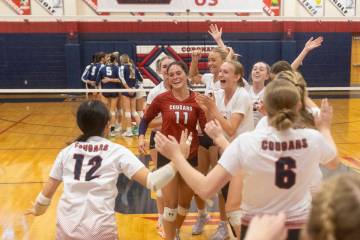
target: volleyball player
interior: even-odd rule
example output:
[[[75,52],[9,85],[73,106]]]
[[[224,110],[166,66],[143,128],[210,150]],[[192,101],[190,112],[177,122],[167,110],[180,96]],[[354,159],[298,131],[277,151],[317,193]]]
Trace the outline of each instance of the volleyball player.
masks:
[[[157,71],[160,76],[163,80],[156,86],[150,90],[147,99],[146,103],[145,112],[156,97],[161,94],[171,89],[167,72],[167,69],[170,64],[176,60],[168,56],[163,56],[157,63]],[[151,121],[149,127],[153,127],[151,132],[149,145],[150,155],[156,170],[157,166],[157,152],[155,148],[155,144],[154,140],[156,131],[161,129],[162,122],[161,115]],[[164,205],[161,190],[156,191],[156,202],[159,215],[157,226],[157,231],[162,238],[165,238],[165,234],[163,226],[163,215]]]
[[[64,191],[58,203],[57,216],[56,239],[60,240],[67,239],[99,239],[114,240],[118,239],[117,227],[114,214],[115,200],[117,193],[117,182],[119,174],[125,174],[129,179],[133,179],[150,189],[154,191],[167,184],[176,174],[175,169],[169,164],[151,174],[141,161],[137,159],[133,153],[126,148],[104,138],[109,125],[110,115],[105,105],[99,101],[86,101],[79,106],[77,113],[77,123],[82,132],[81,136],[73,143],[63,149],[58,155],[51,171],[49,179],[38,196],[33,206],[27,213],[37,216],[44,214],[49,206],[53,195],[62,181],[64,184]]]
[[[96,83],[95,81],[93,82],[89,80],[88,79],[91,67],[97,62],[98,54],[99,53],[95,53],[92,57],[92,59],[91,63],[86,66],[81,76],[81,80],[85,85],[86,89],[94,89],[96,87]],[[95,95],[91,93],[90,95],[91,97],[89,98],[95,97]],[[88,93],[86,93],[86,97],[88,97]]]
[[[95,63],[90,67],[88,76],[87,77],[87,81],[92,84],[89,84],[88,87],[93,88],[98,88],[99,86],[98,87],[97,77],[100,69],[105,65],[106,61],[106,55],[104,52],[100,52],[96,54],[96,56]],[[95,93],[94,96],[95,99],[100,99],[100,95],[102,94]]]
[[[116,64],[116,55],[111,54],[109,58],[109,63],[102,68],[101,68],[97,77],[97,82],[101,84],[102,89],[117,89],[124,88],[120,79],[119,72],[119,68]],[[111,115],[110,124],[110,136],[114,137],[116,135],[115,130],[116,114],[116,110],[119,93],[115,92],[104,92],[103,95],[105,98],[106,104],[108,107]]]
[[[187,158],[190,164],[195,167],[197,166],[197,153],[199,141],[196,128],[198,121],[202,129],[205,125],[206,121],[205,115],[195,100],[196,94],[188,89],[188,72],[187,65],[182,62],[171,62],[167,69],[171,90],[157,96],[148,107],[145,113],[144,117],[141,121],[139,132],[139,150],[145,153],[146,149],[144,138],[149,123],[161,112],[162,118],[162,126],[160,131],[167,135],[172,135],[179,139],[182,131],[186,129],[192,134],[193,138],[191,144],[190,153]],[[167,240],[174,240],[174,237],[179,238],[175,227],[180,228],[184,220],[192,198],[193,192],[180,177],[175,177],[172,181],[161,190],[164,201],[164,214],[163,218],[165,234]],[[157,162],[158,168],[171,161],[161,154],[158,154]]]
[[[296,129],[292,128],[298,116],[297,109],[300,105],[300,97],[295,85],[288,81],[275,80],[266,87],[264,98],[264,103],[269,119],[269,126],[265,129],[244,133],[237,137],[226,149],[216,167],[205,176],[193,168],[184,160],[176,140],[172,137],[168,138],[159,132],[155,138],[157,150],[171,160],[185,180],[197,194],[204,198],[212,196],[241,169],[245,174],[243,186],[239,186],[238,193],[244,192],[241,207],[235,218],[234,224],[242,224],[242,236],[245,235],[247,226],[253,217],[260,214],[276,214],[282,210],[286,215],[286,224],[289,230],[288,239],[298,239],[300,230],[305,222],[309,212],[311,200],[310,187],[320,163],[330,168],[336,168],[338,162],[336,146],[331,135],[331,129],[332,109],[327,100],[323,100],[321,106],[321,113],[316,120],[318,131],[311,129]]]
[[[125,123],[125,131],[123,135],[125,137],[133,137],[132,128],[132,116],[136,122],[136,126],[138,126],[140,122],[140,118],[139,114],[136,110],[136,92],[127,92],[122,94],[122,100],[124,109]],[[123,54],[120,58],[121,63],[120,72],[120,77],[124,83],[131,89],[138,88],[138,79],[142,78],[139,72],[127,54]],[[142,116],[142,111],[141,114]]]

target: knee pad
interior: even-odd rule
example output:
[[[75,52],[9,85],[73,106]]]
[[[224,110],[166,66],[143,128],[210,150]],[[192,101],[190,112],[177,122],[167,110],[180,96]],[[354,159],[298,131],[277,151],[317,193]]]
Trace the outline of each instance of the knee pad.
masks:
[[[141,117],[139,118],[143,118],[144,114],[144,113],[145,112],[141,111],[136,112],[139,114],[137,115]]]
[[[131,116],[134,117],[138,117],[139,115],[136,111],[132,111],[134,112],[131,112]]]
[[[164,207],[163,219],[169,222],[174,222],[176,219],[178,210],[176,209],[178,208],[173,209],[166,207]]]
[[[162,197],[162,193],[161,189],[158,189],[156,192],[156,196],[160,198]]]
[[[179,205],[178,206],[178,214],[182,216],[186,216],[189,210],[187,209],[189,208],[185,208]]]
[[[125,114],[125,118],[131,118],[131,113],[129,112],[125,112],[124,116]]]
[[[116,112],[115,111],[111,111],[110,113],[112,117],[115,117],[116,116]]]

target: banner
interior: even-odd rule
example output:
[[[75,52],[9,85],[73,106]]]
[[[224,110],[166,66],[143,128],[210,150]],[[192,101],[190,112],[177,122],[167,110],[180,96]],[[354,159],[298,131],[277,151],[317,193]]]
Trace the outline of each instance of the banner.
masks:
[[[195,12],[262,12],[262,0],[194,0],[98,0],[98,11],[105,12],[188,12],[186,11]]]
[[[324,0],[297,0],[301,3],[311,16],[317,17],[321,17],[324,16]]]
[[[263,0],[263,11],[269,16],[280,16],[281,2],[281,0]]]
[[[195,50],[201,50],[203,54],[198,66],[201,73],[208,69],[207,64],[207,59],[208,53],[217,45],[165,45],[161,46],[157,45],[136,45],[136,61],[139,68],[144,78],[149,78],[155,83],[161,82],[161,78],[156,71],[156,62],[160,59],[165,56],[170,56],[176,60],[181,60],[190,65],[191,59],[191,53]]]
[[[52,15],[58,16],[62,16],[64,14],[63,5],[63,0],[36,0],[46,11]]]
[[[109,15],[109,13],[101,12],[98,11],[98,0],[84,0],[85,3],[95,12],[99,15]]]
[[[355,10],[356,0],[329,0],[341,13],[343,15],[349,17],[355,16]]]
[[[19,15],[31,15],[31,9],[30,0],[5,0],[6,3]]]

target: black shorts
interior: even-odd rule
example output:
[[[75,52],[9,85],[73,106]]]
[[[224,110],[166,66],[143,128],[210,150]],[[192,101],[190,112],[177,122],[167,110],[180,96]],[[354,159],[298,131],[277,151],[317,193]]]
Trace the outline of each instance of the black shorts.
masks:
[[[119,94],[115,92],[116,93],[108,92],[104,92],[102,93],[105,98],[116,98],[120,95]]]
[[[158,130],[152,130],[151,133],[149,143],[149,147],[150,151],[151,149],[155,149],[155,140],[154,140],[156,133]]]
[[[204,135],[203,136],[199,136],[199,145],[207,149],[211,148],[210,147],[215,145],[213,141],[208,135],[204,133]]]
[[[96,87],[92,85],[88,84],[86,84],[86,88],[89,89],[95,89]],[[89,93],[92,94],[97,94],[95,93]]]
[[[132,93],[128,92],[124,92],[123,94],[122,92],[122,95],[130,98],[135,98],[136,96],[136,92],[130,92]]]
[[[287,240],[298,240],[300,239],[300,235],[301,229],[289,229],[288,231],[288,235]],[[245,238],[248,228],[249,227],[245,225],[241,225],[241,236],[240,238],[241,240],[245,239]]]
[[[224,185],[221,189],[221,192],[223,196],[225,203],[227,202],[228,193],[229,189],[230,182],[228,182],[228,183]]]
[[[166,157],[162,155],[158,152],[157,155],[157,168],[159,168],[163,166],[164,166],[170,162],[170,160],[166,158]],[[191,166],[196,167],[198,166],[198,161],[197,156],[193,157],[192,159],[188,159],[188,163],[189,162]]]

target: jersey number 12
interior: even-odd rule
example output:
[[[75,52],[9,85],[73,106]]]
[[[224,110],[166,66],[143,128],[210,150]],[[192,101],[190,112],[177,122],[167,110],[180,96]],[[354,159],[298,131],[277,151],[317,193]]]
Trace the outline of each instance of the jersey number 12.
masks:
[[[92,167],[86,173],[85,177],[85,181],[91,181],[91,180],[99,177],[101,175],[93,175],[98,168],[100,168],[102,160],[103,159],[99,156],[94,156],[88,161],[88,165],[92,165]],[[81,154],[73,154],[75,155],[73,157],[76,161],[74,169],[74,179],[79,180],[80,180],[81,172],[82,167],[84,158],[85,156]]]

